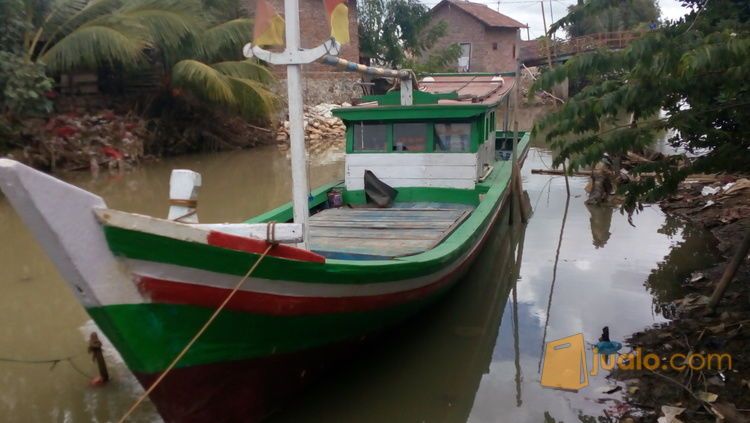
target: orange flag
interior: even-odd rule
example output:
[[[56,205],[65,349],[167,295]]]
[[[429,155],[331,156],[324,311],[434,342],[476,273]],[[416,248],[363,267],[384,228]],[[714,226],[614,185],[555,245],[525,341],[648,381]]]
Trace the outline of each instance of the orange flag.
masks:
[[[348,11],[347,0],[324,0],[324,3],[331,28],[331,37],[341,44],[347,44],[350,40],[349,32]]]
[[[254,27],[254,35],[253,44],[261,46],[267,45],[274,46],[283,46],[284,42],[285,22],[283,17],[277,13],[271,4],[266,0],[257,0]]]

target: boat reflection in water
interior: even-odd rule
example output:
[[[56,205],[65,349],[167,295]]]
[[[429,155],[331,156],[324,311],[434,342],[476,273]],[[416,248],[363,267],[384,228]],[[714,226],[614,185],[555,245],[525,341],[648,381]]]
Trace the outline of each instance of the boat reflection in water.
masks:
[[[399,329],[369,343],[366,351],[323,381],[313,386],[286,409],[270,418],[271,422],[332,421],[381,422],[386,421],[423,422],[465,422],[469,417],[482,376],[488,372],[505,307],[514,307],[511,311],[516,369],[516,402],[521,403],[521,380],[518,341],[517,308],[513,291],[519,274],[525,228],[516,214],[515,225],[509,224],[509,209],[507,205],[484,249],[464,278],[439,304],[405,324]]]

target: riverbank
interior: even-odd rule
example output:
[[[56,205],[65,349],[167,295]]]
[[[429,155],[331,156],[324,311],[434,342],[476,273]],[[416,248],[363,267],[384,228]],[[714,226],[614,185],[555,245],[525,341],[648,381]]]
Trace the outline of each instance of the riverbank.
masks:
[[[745,259],[714,312],[706,311],[709,299],[728,264],[750,227],[750,181],[745,175],[695,177],[682,183],[677,193],[660,204],[665,213],[678,217],[694,225],[710,230],[717,240],[723,259],[715,266],[696,272],[681,282],[685,296],[660,306],[669,322],[635,333],[627,339],[627,344],[634,349],[640,347],[644,353],[656,353],[662,360],[654,370],[616,370],[612,376],[627,385],[629,407],[623,407],[623,421],[654,422],[661,416],[666,418],[665,422],[750,422],[750,306],[750,267]],[[705,357],[709,354],[730,354],[732,363],[715,361],[700,367],[700,357],[694,358],[692,367],[679,353],[688,356],[692,353]],[[677,421],[669,417],[670,413],[676,416]],[[669,363],[670,357],[675,357],[674,363]]]

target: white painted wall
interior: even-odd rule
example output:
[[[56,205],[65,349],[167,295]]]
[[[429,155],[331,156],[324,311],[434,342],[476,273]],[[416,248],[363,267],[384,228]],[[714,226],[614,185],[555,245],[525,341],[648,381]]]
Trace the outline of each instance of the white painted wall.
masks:
[[[347,154],[345,181],[347,190],[364,190],[364,170],[370,170],[382,181],[393,187],[442,187],[447,188],[474,189],[478,176],[477,163],[478,153],[379,153],[363,154]]]

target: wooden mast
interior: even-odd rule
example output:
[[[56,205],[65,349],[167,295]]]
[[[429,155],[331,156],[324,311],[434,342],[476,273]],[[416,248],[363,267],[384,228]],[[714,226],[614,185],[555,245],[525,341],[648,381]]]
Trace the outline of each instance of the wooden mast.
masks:
[[[324,43],[312,49],[301,49],[300,44],[300,33],[298,0],[285,0],[284,4],[285,14],[285,29],[286,47],[283,52],[272,52],[248,43],[242,51],[246,57],[255,57],[266,62],[277,65],[285,65],[287,69],[288,106],[290,129],[290,148],[291,152],[293,213],[294,223],[303,225],[303,241],[298,246],[305,249],[309,233],[308,225],[309,211],[308,197],[309,193],[306,152],[304,136],[304,126],[301,65],[311,63],[327,55],[338,55],[341,46],[332,38]]]
[[[293,211],[294,223],[303,224],[303,241],[300,247],[305,249],[305,245],[309,240],[309,230],[308,226],[309,210],[308,198],[309,192],[304,127],[304,116],[301,77],[301,63],[289,63],[287,67],[287,78],[290,145],[291,154]],[[298,0],[285,0],[284,6],[285,10],[285,27],[286,51],[295,52],[300,49],[300,33]]]

